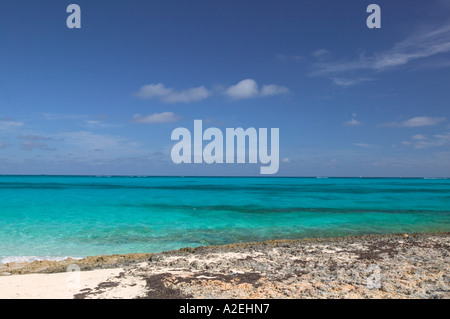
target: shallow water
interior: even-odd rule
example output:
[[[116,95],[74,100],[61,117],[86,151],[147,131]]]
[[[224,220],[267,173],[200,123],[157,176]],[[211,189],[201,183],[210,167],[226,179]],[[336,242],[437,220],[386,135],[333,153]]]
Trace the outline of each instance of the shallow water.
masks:
[[[0,176],[0,261],[5,262],[17,260],[50,259],[105,254],[119,254],[141,252],[159,252],[183,247],[288,238],[322,237],[369,234],[450,231],[450,179],[395,179],[333,178],[323,179],[311,178],[163,177],[98,177]]]

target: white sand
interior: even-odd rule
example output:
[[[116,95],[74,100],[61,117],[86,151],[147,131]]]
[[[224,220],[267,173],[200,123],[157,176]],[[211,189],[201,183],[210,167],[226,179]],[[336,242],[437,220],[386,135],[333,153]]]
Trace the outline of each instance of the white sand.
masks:
[[[106,281],[110,278],[118,275],[123,269],[106,269],[90,271],[49,274],[40,274],[18,275],[0,277],[0,299],[71,299],[82,290],[87,288],[94,289],[99,284]],[[137,292],[129,291],[122,291],[119,295],[124,298],[131,297]]]

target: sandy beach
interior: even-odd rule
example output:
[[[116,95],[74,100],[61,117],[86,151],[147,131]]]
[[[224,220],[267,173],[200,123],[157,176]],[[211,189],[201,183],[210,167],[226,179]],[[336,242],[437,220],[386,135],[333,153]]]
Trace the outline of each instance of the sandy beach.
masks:
[[[420,234],[370,235],[366,236],[318,239],[284,240],[191,248],[155,254],[137,254],[89,257],[81,260],[49,261],[37,261],[30,263],[12,263],[0,265],[0,298],[90,299],[137,298],[232,298],[417,298],[450,298],[450,233]]]

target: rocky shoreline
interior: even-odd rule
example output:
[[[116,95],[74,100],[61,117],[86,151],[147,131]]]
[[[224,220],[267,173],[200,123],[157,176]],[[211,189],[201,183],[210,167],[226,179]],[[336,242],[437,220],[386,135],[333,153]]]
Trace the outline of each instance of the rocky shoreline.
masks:
[[[155,254],[135,254],[89,257],[81,260],[49,261],[37,261],[30,263],[13,263],[0,265],[0,274],[4,276],[19,274],[65,272],[69,265],[75,264],[83,271],[99,269],[120,268],[117,274],[92,287],[86,287],[74,293],[73,298],[120,298],[124,291],[133,289],[132,298],[305,298],[450,298],[450,232],[429,234],[414,234],[372,235],[352,237],[288,240],[283,240],[190,248]]]

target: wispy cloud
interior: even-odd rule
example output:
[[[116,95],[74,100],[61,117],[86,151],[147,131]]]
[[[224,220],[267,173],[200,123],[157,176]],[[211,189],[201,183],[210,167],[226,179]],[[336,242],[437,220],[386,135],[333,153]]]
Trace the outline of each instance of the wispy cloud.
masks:
[[[26,151],[32,151],[36,149],[47,151],[54,151],[57,149],[49,147],[47,144],[39,142],[35,142],[27,141],[20,144],[21,148]]]
[[[354,112],[352,115],[352,119],[343,123],[343,125],[348,126],[361,126],[362,124],[363,123],[357,120],[356,119],[357,116]]]
[[[322,59],[329,56],[331,54],[328,50],[324,49],[319,49],[315,51],[311,54],[311,55],[316,58],[321,59]]]
[[[163,100],[168,103],[176,103],[178,102],[187,103],[195,101],[200,101],[205,99],[209,97],[211,94],[205,87],[201,86],[200,87],[194,88],[189,89],[177,92],[174,92],[164,97]]]
[[[434,126],[437,125],[446,120],[446,118],[442,117],[434,117],[421,116],[417,117],[411,118],[402,122],[394,122],[383,124],[383,126],[394,127],[408,127],[412,128],[417,127]]]
[[[350,87],[365,82],[373,80],[370,78],[357,78],[353,79],[339,78],[332,78],[333,83],[338,86],[345,87]]]
[[[1,119],[0,120],[0,130],[4,130],[7,131],[16,129],[24,126],[24,123],[19,121],[16,121],[10,118],[3,118]]]
[[[145,116],[140,115],[142,114],[135,114],[132,119],[131,121],[134,123],[150,124],[165,123],[170,123],[178,121],[181,118],[172,112],[164,112],[162,113],[156,113],[151,115]]]
[[[313,66],[312,76],[326,76],[332,79],[339,78],[339,74],[346,74],[356,71],[370,71],[381,72],[390,70],[397,67],[405,65],[413,61],[430,57],[450,52],[450,23],[433,30],[421,31],[397,43],[390,49],[384,52],[380,52],[370,55],[363,53],[352,60],[336,61],[318,61]],[[315,55],[321,56],[321,50],[317,50]]]
[[[415,148],[416,149],[421,149],[433,147],[438,147],[450,144],[450,132],[446,132],[441,134],[436,134],[430,137],[423,135],[418,134],[413,136],[412,137],[410,141],[403,141],[402,144],[407,146],[411,146]]]
[[[376,55],[374,67],[377,70],[382,70],[406,64],[414,60],[422,58],[426,58],[437,54],[450,52],[450,24],[428,32],[422,32],[410,37],[403,41],[398,43],[388,52]]]
[[[261,96],[268,96],[282,94],[286,94],[290,92],[288,88],[286,87],[272,84],[270,85],[265,85],[261,88],[260,93]]]
[[[61,133],[54,136],[58,139],[64,140],[64,146],[70,150],[74,152],[83,151],[106,150],[115,151],[119,151],[130,146],[132,146],[130,141],[126,137],[108,135],[104,134],[98,134],[87,131],[75,131],[73,132]]]
[[[203,86],[196,87],[183,90],[176,90],[172,88],[168,88],[161,83],[156,84],[151,84],[142,86],[138,92],[133,95],[142,99],[148,99],[157,98],[166,103],[184,103],[195,102],[203,100],[209,97],[212,93],[207,89]]]
[[[412,140],[418,141],[425,140],[428,138],[425,135],[417,134],[413,136],[412,135]]]
[[[260,90],[256,81],[252,79],[246,79],[241,81],[235,85],[230,86],[224,93],[233,100],[246,99],[260,97],[270,96],[274,95],[285,94],[290,92],[287,87],[273,84],[269,85],[264,85]]]
[[[84,122],[87,126],[92,127],[96,127],[101,125],[102,123],[100,121],[94,120],[85,120]]]
[[[28,151],[38,150],[49,151],[54,151],[57,149],[52,147],[51,147],[47,144],[43,142],[46,141],[57,141],[55,138],[49,137],[41,135],[36,135],[31,134],[27,135],[20,135],[16,137],[20,140],[26,140],[20,144],[20,146],[23,150]]]
[[[98,120],[84,120],[84,126],[88,127],[89,128],[115,128],[123,126],[121,124],[117,124],[105,123],[104,121]]]

